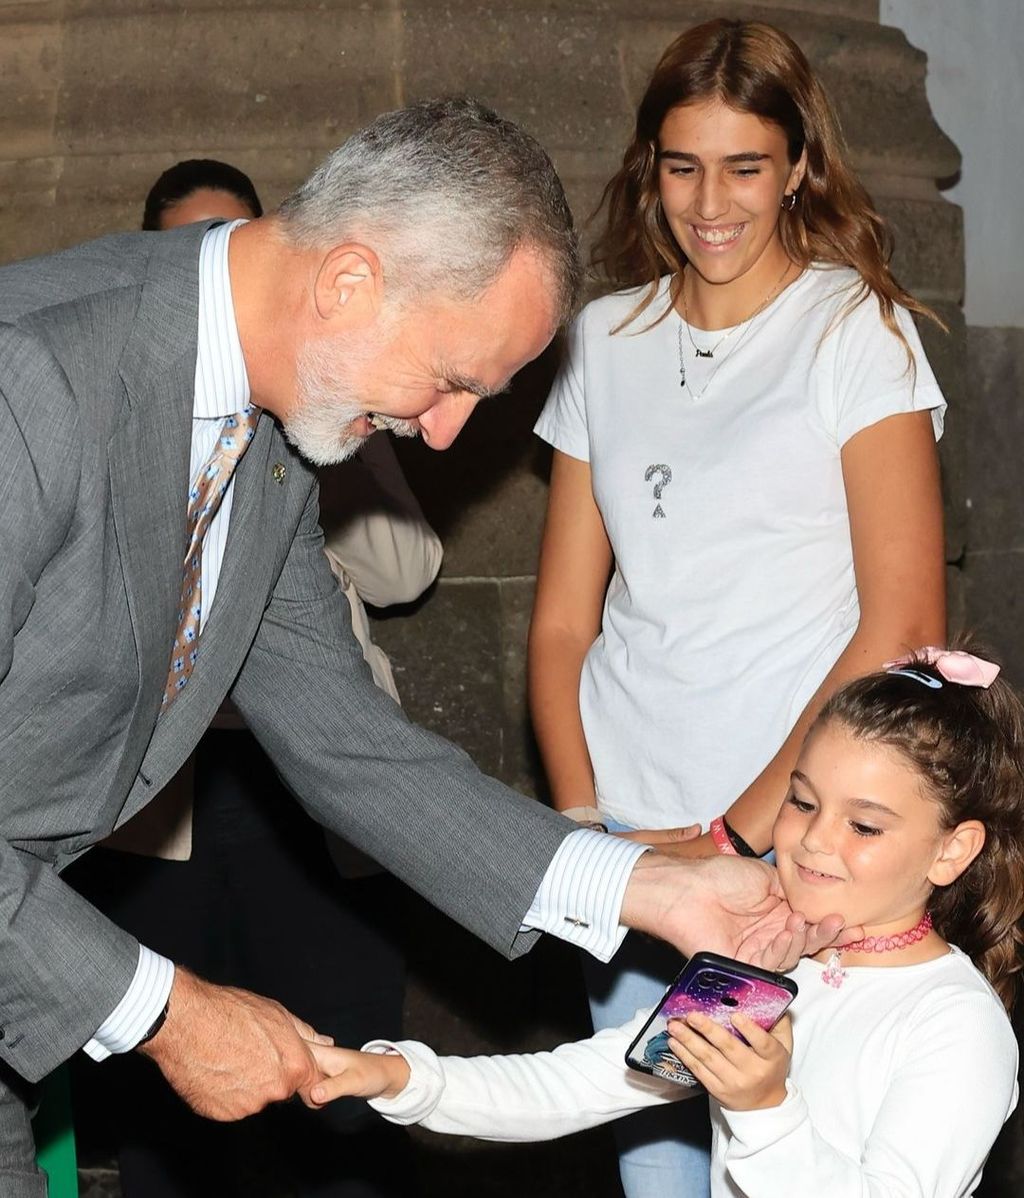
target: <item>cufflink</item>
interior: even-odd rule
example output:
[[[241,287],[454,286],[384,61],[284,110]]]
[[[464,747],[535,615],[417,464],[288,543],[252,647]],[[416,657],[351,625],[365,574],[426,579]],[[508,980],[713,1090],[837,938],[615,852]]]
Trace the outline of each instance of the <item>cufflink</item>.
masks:
[[[284,464],[280,462],[276,462],[273,466],[271,472],[273,480],[279,485],[283,485],[286,475],[286,468]]]
[[[589,922],[578,917],[570,916],[563,916],[564,922],[568,923],[577,928],[588,928],[591,926]]]

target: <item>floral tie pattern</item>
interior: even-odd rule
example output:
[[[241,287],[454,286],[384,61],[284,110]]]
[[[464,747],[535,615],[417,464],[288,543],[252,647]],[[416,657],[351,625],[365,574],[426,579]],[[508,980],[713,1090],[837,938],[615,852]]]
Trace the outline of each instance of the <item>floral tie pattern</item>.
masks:
[[[213,451],[190,489],[187,518],[190,540],[184,563],[183,578],[176,633],[172,648],[170,665],[162,703],[162,712],[167,710],[189,681],[197,659],[202,611],[202,541],[220,506],[236,467],[254,435],[261,409],[250,404],[240,412],[226,418]]]

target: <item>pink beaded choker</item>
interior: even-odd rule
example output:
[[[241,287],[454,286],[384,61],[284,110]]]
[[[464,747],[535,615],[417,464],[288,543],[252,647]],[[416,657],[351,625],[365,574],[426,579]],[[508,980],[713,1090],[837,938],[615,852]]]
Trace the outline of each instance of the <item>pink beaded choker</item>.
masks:
[[[824,983],[836,989],[840,989],[847,972],[841,966],[841,954],[853,952],[871,952],[880,953],[905,948],[925,938],[933,928],[931,913],[925,912],[920,921],[912,928],[901,933],[882,937],[869,937],[853,942],[833,951],[822,973],[822,979]]]

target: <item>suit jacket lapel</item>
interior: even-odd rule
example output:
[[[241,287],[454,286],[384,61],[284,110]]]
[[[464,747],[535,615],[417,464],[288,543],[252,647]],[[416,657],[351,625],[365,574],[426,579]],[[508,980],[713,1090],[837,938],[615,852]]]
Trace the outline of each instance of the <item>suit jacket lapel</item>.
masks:
[[[202,229],[185,238],[157,238],[134,327],[119,366],[128,399],[123,419],[108,448],[113,518],[139,664],[140,708],[135,715],[142,725],[151,728],[163,687],[175,628],[186,533],[187,495],[198,320],[198,253]]]

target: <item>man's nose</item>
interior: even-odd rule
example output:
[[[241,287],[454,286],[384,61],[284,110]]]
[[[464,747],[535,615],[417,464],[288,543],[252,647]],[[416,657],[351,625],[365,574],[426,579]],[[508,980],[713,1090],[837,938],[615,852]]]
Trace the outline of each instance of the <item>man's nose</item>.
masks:
[[[458,392],[445,395],[435,404],[420,416],[418,420],[423,439],[433,450],[444,450],[451,446],[479,401],[479,397],[466,392]]]

